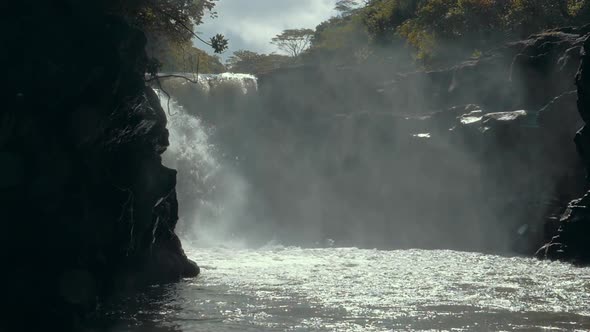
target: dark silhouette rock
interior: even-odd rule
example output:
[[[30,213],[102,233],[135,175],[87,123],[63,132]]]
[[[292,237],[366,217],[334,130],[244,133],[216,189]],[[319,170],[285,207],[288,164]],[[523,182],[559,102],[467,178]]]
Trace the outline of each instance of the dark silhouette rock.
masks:
[[[154,283],[171,282],[198,275],[198,267],[188,260],[174,231],[178,217],[175,190],[177,172],[162,166],[161,155],[168,146],[166,116],[156,95],[144,82],[146,60],[144,34],[119,18],[103,14],[93,1],[73,4],[67,1],[24,1],[11,4],[11,16],[2,21],[11,28],[2,29],[12,46],[2,55],[6,57],[5,79],[11,83],[1,93],[5,104],[0,112],[0,193],[4,238],[0,244],[3,260],[2,292],[10,320],[4,323],[24,324],[32,330],[69,330],[79,327],[82,318],[93,311],[98,303],[116,292],[139,288]],[[46,37],[38,38],[40,30]]]
[[[543,259],[562,260],[573,262],[579,264],[590,264],[590,243],[587,238],[590,233],[590,216],[588,212],[590,208],[590,191],[581,198],[571,201],[566,210],[559,218],[559,226],[555,234],[549,242],[536,252],[536,256]],[[578,112],[587,124],[575,135],[575,141],[577,149],[588,171],[590,170],[590,141],[588,131],[588,116],[590,108],[590,99],[589,95],[590,87],[590,54],[587,53],[590,48],[590,39],[586,39],[582,54],[582,61],[576,76],[577,94],[578,98],[577,103]],[[587,188],[588,176],[585,183]]]
[[[590,263],[590,244],[587,237],[590,231],[590,224],[588,221],[590,217],[589,209],[590,205],[590,197],[587,193],[584,197],[570,202],[566,210],[560,218],[560,225],[557,233],[552,240],[537,251],[536,256],[543,259],[560,260],[569,261],[578,264],[586,264]]]

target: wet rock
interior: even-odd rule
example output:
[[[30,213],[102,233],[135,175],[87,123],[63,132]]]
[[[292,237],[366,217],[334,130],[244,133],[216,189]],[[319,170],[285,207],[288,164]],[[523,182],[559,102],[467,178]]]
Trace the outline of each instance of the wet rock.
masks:
[[[588,234],[590,234],[590,195],[586,194],[585,196],[570,203],[560,220],[560,226],[556,234],[552,240],[537,251],[536,256],[541,259],[562,260],[585,265],[590,263],[590,241],[588,241]]]
[[[574,90],[565,93],[556,97],[549,103],[539,110],[538,119],[539,126],[558,132],[562,139],[573,139],[574,133],[582,127],[583,123],[582,119],[578,113],[576,104],[577,100],[577,92]]]
[[[558,230],[551,240],[537,252],[536,256],[543,259],[556,259],[570,261],[579,264],[590,264],[590,243],[587,238],[590,233],[590,191],[581,198],[571,201],[564,213],[560,217]],[[578,112],[586,123],[584,127],[576,134],[575,141],[578,151],[586,166],[587,171],[590,170],[590,142],[588,130],[588,116],[590,108],[590,100],[589,96],[590,86],[590,55],[587,50],[590,49],[590,39],[586,39],[582,55],[582,62],[576,76],[577,94],[578,98],[577,103]]]

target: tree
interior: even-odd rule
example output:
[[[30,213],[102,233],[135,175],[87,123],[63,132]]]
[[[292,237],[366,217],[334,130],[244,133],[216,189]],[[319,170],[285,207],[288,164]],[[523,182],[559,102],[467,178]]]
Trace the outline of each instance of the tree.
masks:
[[[203,17],[208,13],[213,17],[217,16],[214,10],[215,0],[104,0],[107,12],[116,13],[123,16],[130,22],[145,32],[148,41],[147,50],[151,58],[149,62],[147,71],[152,74],[160,70],[173,71],[197,71],[197,65],[193,63],[198,62],[199,72],[216,72],[222,70],[223,66],[220,61],[208,55],[203,51],[193,48],[192,41],[196,39],[209,46],[217,53],[223,52],[227,47],[228,42],[223,35],[218,34],[207,40],[199,36],[195,31],[195,27],[203,22]]]
[[[590,22],[590,0],[337,0],[335,9],[340,13],[317,26],[310,49],[305,55],[312,61],[327,61],[345,63],[352,61],[377,63],[381,62],[402,63],[399,59],[415,58],[423,65],[431,67],[445,66],[511,40],[522,38],[549,28],[583,25]]]
[[[334,17],[318,25],[315,32],[310,49],[306,54],[305,60],[336,64],[344,64],[357,63],[365,61],[368,49],[369,40],[369,36],[361,18],[359,15],[351,14],[352,15]]]
[[[215,73],[221,73],[226,71],[224,66],[218,56],[213,56],[202,50],[195,47],[192,41],[180,42],[162,37],[160,38],[150,38],[146,47],[146,52],[151,59],[157,59],[157,67],[152,70],[156,72],[175,73],[198,73],[202,74]]]
[[[520,37],[525,37],[530,34],[546,28],[552,28],[567,25],[573,19],[569,9],[569,2],[576,3],[576,1],[566,0],[514,0],[511,5],[505,18],[506,24],[508,29],[516,34]]]
[[[204,16],[207,12],[212,16],[216,16],[214,9],[216,0],[108,0],[108,10],[112,12],[121,13],[130,21],[141,28],[148,35],[157,35],[160,39],[163,35],[168,39],[178,43],[185,43],[193,38],[195,38],[213,48],[216,53],[220,53],[227,49],[227,41],[222,35],[218,35],[206,40],[197,35],[194,30],[195,26],[201,24]]]
[[[271,43],[277,46],[281,50],[287,53],[289,56],[296,57],[298,56],[309,47],[314,33],[313,29],[287,29],[280,34],[273,38]]]
[[[359,0],[338,0],[335,5],[334,9],[338,12],[339,12],[341,17],[352,15],[357,8],[361,5]]]

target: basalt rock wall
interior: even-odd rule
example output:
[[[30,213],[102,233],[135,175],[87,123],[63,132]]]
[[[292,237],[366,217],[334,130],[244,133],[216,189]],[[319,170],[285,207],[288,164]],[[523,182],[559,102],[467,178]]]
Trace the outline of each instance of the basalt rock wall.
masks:
[[[155,93],[143,82],[147,59],[144,49],[146,41],[144,34],[121,19],[103,12],[100,1],[22,1],[13,3],[3,14],[1,31],[8,47],[3,53],[5,85],[2,92],[4,104],[0,113],[0,195],[4,237],[0,245],[3,259],[2,292],[11,320],[28,329],[41,324],[45,330],[56,325],[61,330],[76,329],[86,314],[93,312],[99,302],[118,292],[198,274],[199,268],[185,256],[174,230],[178,215],[175,187],[176,171],[162,166],[161,155],[168,146],[166,116]]]
[[[588,192],[582,197],[574,200],[569,203],[565,211],[560,217],[558,230],[552,234],[552,239],[537,252],[537,257],[549,259],[558,259],[586,265],[590,263],[590,243],[588,239],[590,235],[590,215],[588,211],[590,207],[590,192]],[[579,153],[587,170],[590,170],[590,142],[588,130],[588,123],[590,111],[590,39],[586,39],[582,55],[582,62],[580,67],[576,76],[577,94],[577,108],[581,117],[585,123],[583,128],[578,131],[575,137],[575,142]],[[586,183],[586,190],[588,187],[588,176],[585,181],[580,176],[579,181]]]

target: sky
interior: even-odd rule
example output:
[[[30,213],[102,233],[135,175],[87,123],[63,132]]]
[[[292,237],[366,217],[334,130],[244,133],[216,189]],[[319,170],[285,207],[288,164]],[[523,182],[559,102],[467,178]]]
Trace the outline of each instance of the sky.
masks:
[[[197,31],[203,39],[207,40],[214,35],[218,33],[224,34],[229,41],[229,49],[222,54],[222,58],[226,59],[235,51],[243,49],[264,53],[279,52],[274,45],[270,44],[271,39],[285,29],[298,28],[309,28],[314,29],[318,24],[335,15],[334,6],[336,0],[218,0],[215,10],[218,14],[217,18],[212,19],[207,16],[202,25],[197,26]],[[198,41],[194,44],[199,48],[206,50],[210,53],[213,53]]]

